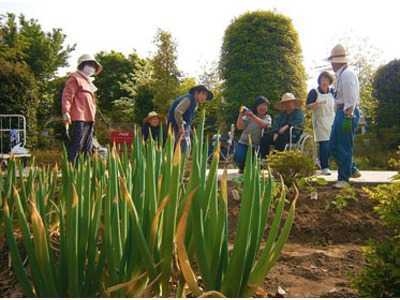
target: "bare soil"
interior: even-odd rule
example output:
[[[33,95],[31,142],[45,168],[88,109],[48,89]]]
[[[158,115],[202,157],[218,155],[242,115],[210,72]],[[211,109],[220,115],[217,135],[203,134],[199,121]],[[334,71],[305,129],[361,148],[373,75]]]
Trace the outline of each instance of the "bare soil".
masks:
[[[311,200],[310,193],[301,192],[297,204],[295,221],[288,241],[278,262],[267,276],[264,285],[266,295],[278,297],[358,297],[357,293],[351,286],[352,277],[361,269],[364,263],[361,248],[367,244],[369,239],[381,239],[385,233],[383,226],[373,210],[374,204],[368,199],[366,194],[360,186],[355,186],[356,200],[349,200],[347,206],[342,209],[338,209],[330,204],[335,198],[337,191],[330,186],[318,187],[318,200]],[[234,188],[231,184],[230,189],[231,200],[229,205],[230,217],[230,237],[233,242],[240,205],[240,201],[234,200],[232,192]]]

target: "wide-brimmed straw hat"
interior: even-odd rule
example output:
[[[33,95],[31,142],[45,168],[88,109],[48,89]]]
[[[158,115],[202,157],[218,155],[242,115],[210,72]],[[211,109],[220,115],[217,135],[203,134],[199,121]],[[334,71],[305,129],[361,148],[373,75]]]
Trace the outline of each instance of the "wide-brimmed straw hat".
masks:
[[[143,122],[146,123],[151,119],[154,118],[158,118],[161,122],[162,118],[161,115],[160,115],[156,112],[155,111],[151,111],[145,118]]]
[[[281,99],[277,104],[276,102],[275,108],[278,110],[283,110],[283,107],[285,103],[292,102],[296,102],[296,104],[299,108],[302,104],[302,101],[298,99],[293,95],[295,94],[289,93],[285,93],[281,98]]]
[[[84,54],[80,56],[78,60],[78,68],[82,63],[87,62],[94,62],[96,65],[96,75],[98,75],[103,69],[102,65],[95,59],[95,57],[89,54]]]
[[[331,51],[331,55],[326,59],[332,63],[348,63],[348,61],[345,48],[340,44],[337,44]]]

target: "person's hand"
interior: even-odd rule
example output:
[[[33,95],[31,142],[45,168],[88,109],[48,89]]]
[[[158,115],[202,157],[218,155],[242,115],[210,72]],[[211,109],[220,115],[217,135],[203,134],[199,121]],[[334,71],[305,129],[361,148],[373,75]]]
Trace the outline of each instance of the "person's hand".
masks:
[[[344,111],[345,117],[347,117],[352,118],[353,116],[353,111],[352,107],[350,107]]]
[[[278,131],[279,134],[283,134],[287,129],[289,127],[286,126],[282,126],[284,127],[281,127]]]
[[[310,105],[310,106],[313,111],[314,111],[320,107],[320,103],[319,102],[315,102]]]
[[[72,120],[71,122],[71,117],[69,113],[67,112],[66,111],[63,115],[63,119],[64,125],[67,125],[71,124]]]
[[[342,132],[347,134],[351,132],[352,132],[352,125],[353,117],[351,116],[347,116],[347,114],[344,118],[342,126]]]
[[[247,110],[244,112],[245,116],[246,116],[250,118],[253,118],[254,117],[254,113],[250,110]]]
[[[273,141],[275,142],[278,137],[278,135],[276,132],[273,136]]]

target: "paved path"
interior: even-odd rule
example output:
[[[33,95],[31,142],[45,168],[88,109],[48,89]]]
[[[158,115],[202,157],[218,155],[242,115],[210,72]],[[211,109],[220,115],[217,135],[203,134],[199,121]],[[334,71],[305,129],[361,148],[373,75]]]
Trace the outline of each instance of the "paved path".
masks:
[[[395,171],[361,171],[362,176],[360,178],[352,179],[351,178],[351,182],[358,183],[372,184],[381,183],[389,183],[392,181],[392,177],[398,173]],[[318,170],[316,174],[319,177],[323,178],[329,182],[335,182],[337,179],[337,171],[332,171],[332,175],[328,176],[321,176]],[[239,176],[238,169],[228,169],[228,180],[232,179]],[[224,169],[219,169],[218,174],[220,177],[223,173]]]
[[[358,183],[388,183],[392,182],[392,178],[398,173],[395,171],[360,171],[362,175],[360,178],[355,178],[351,179],[351,182]],[[329,182],[333,182],[337,180],[337,171],[332,171],[332,175],[328,176],[317,175],[322,178],[326,179]]]
[[[383,183],[389,183],[392,181],[392,177],[398,173],[395,171],[361,171],[362,177],[355,179],[351,179],[351,182],[358,183],[372,184]],[[323,178],[329,182],[335,182],[337,179],[337,171],[332,171],[332,175],[328,176],[323,176],[319,174],[318,170],[316,176]],[[227,169],[228,175],[228,180],[231,180],[236,177],[240,176],[238,169]],[[27,177],[29,173],[28,169],[24,169],[23,177]],[[218,169],[218,176],[222,176],[224,169]],[[18,172],[16,176],[19,176]],[[60,174],[59,176],[61,176],[61,172]]]

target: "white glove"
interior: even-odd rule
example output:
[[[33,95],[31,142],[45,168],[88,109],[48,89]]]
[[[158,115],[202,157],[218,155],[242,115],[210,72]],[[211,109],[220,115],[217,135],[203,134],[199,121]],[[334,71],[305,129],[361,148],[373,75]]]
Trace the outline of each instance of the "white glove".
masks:
[[[71,122],[71,117],[69,113],[67,112],[66,111],[63,115],[63,120],[65,124],[70,124]]]

